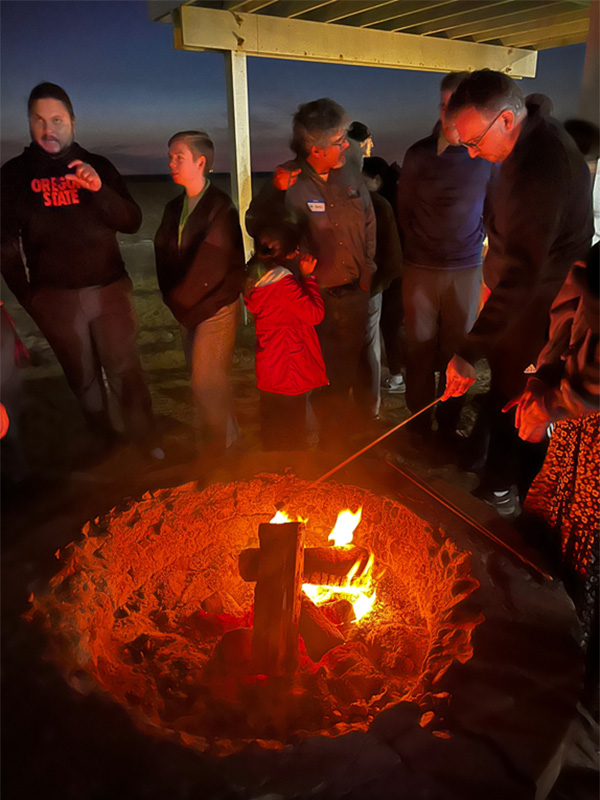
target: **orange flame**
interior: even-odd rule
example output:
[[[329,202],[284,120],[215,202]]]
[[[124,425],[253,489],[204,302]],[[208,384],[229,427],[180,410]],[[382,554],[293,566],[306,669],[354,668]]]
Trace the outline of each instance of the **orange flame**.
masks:
[[[352,542],[353,534],[361,519],[362,513],[362,507],[360,507],[357,512],[353,514],[349,509],[343,511],[339,513],[336,523],[327,540],[333,540],[335,546],[343,546],[348,545]]]
[[[281,524],[286,523],[292,521],[286,513],[281,511],[277,511],[277,512],[274,516],[270,521],[271,524]]]
[[[343,585],[319,585],[303,584],[303,590],[315,604],[322,604],[336,595],[347,598],[353,606],[356,622],[362,618],[372,610],[376,597],[373,574],[374,555],[371,553],[367,563],[359,575],[357,575],[360,564],[360,559],[355,563],[347,576]],[[335,526],[328,538],[334,541],[334,546],[347,546],[352,542],[353,534],[361,519],[362,507],[357,512],[353,513],[349,510],[342,511],[338,516]]]

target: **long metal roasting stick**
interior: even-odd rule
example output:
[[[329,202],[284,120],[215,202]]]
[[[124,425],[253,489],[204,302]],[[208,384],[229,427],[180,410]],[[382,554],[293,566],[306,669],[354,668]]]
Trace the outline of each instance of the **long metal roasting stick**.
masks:
[[[468,514],[448,500],[441,494],[424,482],[419,480],[408,472],[402,469],[390,461],[386,459],[385,463],[432,497],[442,505],[485,536],[508,551],[526,565],[549,581],[553,581],[553,577],[545,572],[520,553],[494,534],[488,529]]]
[[[442,398],[440,396],[430,403],[391,429],[386,432],[330,470],[313,481],[301,490],[303,492],[315,486],[338,471],[383,440],[410,422],[418,416],[434,406]],[[276,510],[280,512],[291,498],[287,497],[275,505]]]

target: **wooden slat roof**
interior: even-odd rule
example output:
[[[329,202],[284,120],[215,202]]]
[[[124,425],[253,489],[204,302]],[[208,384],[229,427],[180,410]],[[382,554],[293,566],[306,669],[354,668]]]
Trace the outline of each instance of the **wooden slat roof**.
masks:
[[[403,33],[427,37],[538,50],[559,46],[585,42],[588,34],[590,3],[599,0],[369,0],[242,0],[182,0],[178,2],[155,2],[154,19],[161,18],[160,7],[166,13],[175,6],[188,5],[248,14],[255,14]]]

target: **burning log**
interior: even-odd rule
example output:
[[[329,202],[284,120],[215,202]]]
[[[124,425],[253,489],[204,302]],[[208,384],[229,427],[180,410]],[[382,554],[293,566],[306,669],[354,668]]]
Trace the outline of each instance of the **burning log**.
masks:
[[[328,619],[332,620],[336,625],[347,626],[356,620],[356,617],[352,603],[346,599],[342,598],[336,600],[330,601],[323,607]]]
[[[344,637],[332,622],[327,618],[316,604],[305,595],[302,595],[299,630],[309,656],[314,661],[319,661],[326,652],[345,642]]]
[[[362,573],[369,559],[369,551],[365,548],[354,545],[341,547],[308,547],[304,549],[304,559],[303,582],[313,584],[338,584],[346,578],[358,561],[357,575]],[[242,551],[239,556],[239,571],[242,578],[248,582],[257,581],[261,559],[261,550],[257,548],[249,548]]]
[[[261,523],[259,527],[260,554],[254,604],[254,623],[252,641],[252,668],[254,672],[274,676],[283,676],[294,671],[297,664],[299,619],[300,615],[303,561],[304,529],[300,522],[290,522],[282,524]]]

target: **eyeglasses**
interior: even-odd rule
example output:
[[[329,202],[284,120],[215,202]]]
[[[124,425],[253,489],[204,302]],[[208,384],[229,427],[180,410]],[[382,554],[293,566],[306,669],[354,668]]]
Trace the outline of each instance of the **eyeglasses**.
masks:
[[[336,148],[342,149],[346,146],[347,142],[347,138],[345,134],[342,139],[331,142],[330,142],[329,146],[332,147],[338,147]]]
[[[480,144],[503,113],[508,109],[505,108],[500,111],[488,126],[478,138],[469,142],[465,142],[459,139],[457,143],[469,149],[475,150],[481,152]]]

